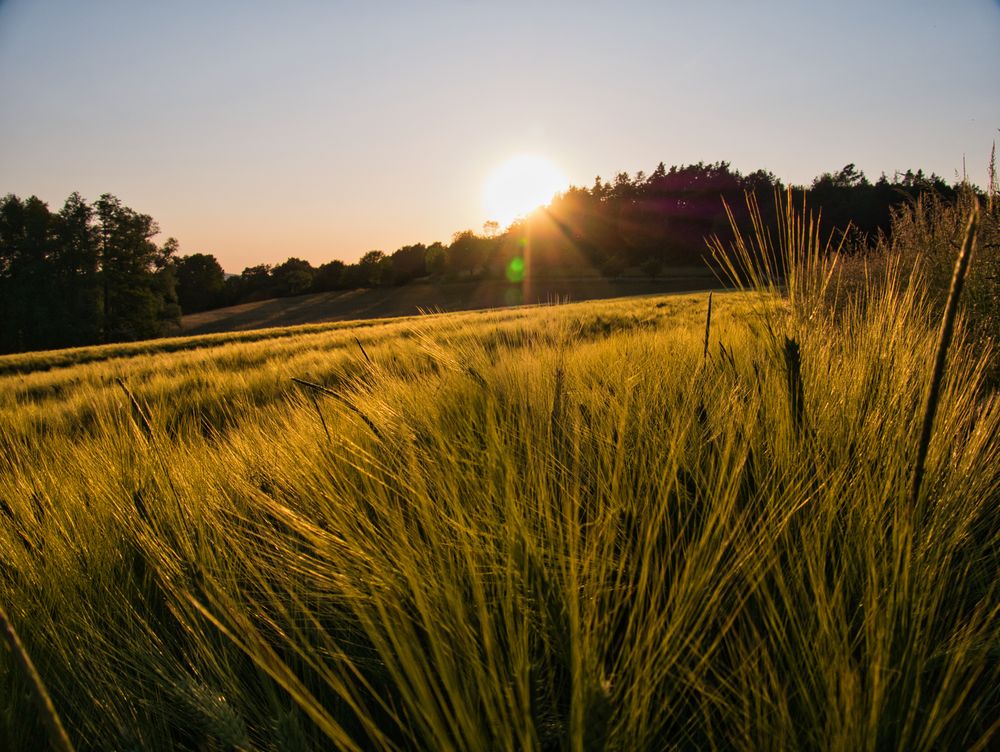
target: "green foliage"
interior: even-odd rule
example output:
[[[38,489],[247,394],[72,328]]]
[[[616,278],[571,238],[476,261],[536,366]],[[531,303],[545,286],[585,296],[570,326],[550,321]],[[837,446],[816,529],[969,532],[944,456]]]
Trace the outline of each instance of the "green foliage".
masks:
[[[452,749],[966,749],[991,745],[1000,693],[1000,607],[995,574],[1000,563],[1000,401],[981,387],[986,354],[962,338],[951,350],[926,465],[924,506],[910,507],[909,488],[923,389],[938,339],[923,287],[873,284],[865,301],[831,313],[825,307],[829,262],[792,212],[786,237],[810,239],[789,257],[806,261],[791,299],[751,293],[715,295],[705,358],[705,295],[651,298],[270,331],[266,340],[227,334],[172,351],[163,343],[96,348],[75,366],[0,377],[0,595],[77,748]],[[9,655],[1,655],[0,747],[40,748],[46,740]],[[303,391],[292,377],[325,387]]]
[[[970,205],[921,202],[897,214],[894,237],[853,277],[837,234],[828,238],[791,192],[776,195],[773,225],[755,199],[730,213],[735,240],[711,244],[717,261],[746,292],[714,296],[710,320],[705,295],[691,295],[309,327],[0,357],[0,599],[73,742],[81,749],[816,749],[986,749],[996,745],[1000,702],[1000,399],[986,381],[993,356],[987,299],[997,217],[985,212],[954,344],[941,350],[936,318],[957,224]],[[163,320],[171,299],[174,245],[149,248],[150,221],[105,196],[91,225],[77,202],[58,220],[39,202],[8,198],[0,209],[3,274],[16,266],[37,283],[54,248],[69,259],[93,230],[101,295],[114,311],[141,310],[142,296],[103,271],[143,267],[162,309],[142,315]],[[47,734],[12,653],[0,653],[0,748],[42,748]],[[511,250],[545,254],[529,221]],[[354,267],[372,272],[396,267],[377,251]],[[636,196],[635,184],[621,177],[600,192]],[[926,387],[936,362],[945,364],[939,390]],[[274,281],[264,266],[245,277]]]
[[[446,270],[454,276],[469,276],[481,273],[491,252],[495,249],[497,244],[494,239],[477,235],[470,230],[455,233],[451,244],[446,250]]]
[[[426,253],[425,260],[427,273],[433,275],[440,275],[444,273],[447,265],[447,255],[445,249],[440,243],[436,243],[428,248]]]
[[[300,295],[310,291],[313,285],[316,271],[308,261],[292,257],[271,270],[274,294],[281,296],[287,296]]]
[[[357,279],[359,283],[351,286],[374,287],[393,284],[394,279],[394,272],[392,260],[383,251],[368,251],[359,261],[357,265]]]

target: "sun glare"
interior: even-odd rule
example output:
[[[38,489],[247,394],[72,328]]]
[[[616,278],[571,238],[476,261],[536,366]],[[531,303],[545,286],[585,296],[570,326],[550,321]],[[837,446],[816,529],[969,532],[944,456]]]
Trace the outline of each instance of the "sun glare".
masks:
[[[568,178],[550,159],[536,155],[518,155],[506,161],[490,174],[483,187],[483,205],[489,219],[498,222],[503,229],[516,219],[527,215],[539,207],[548,203],[555,195],[569,186]]]

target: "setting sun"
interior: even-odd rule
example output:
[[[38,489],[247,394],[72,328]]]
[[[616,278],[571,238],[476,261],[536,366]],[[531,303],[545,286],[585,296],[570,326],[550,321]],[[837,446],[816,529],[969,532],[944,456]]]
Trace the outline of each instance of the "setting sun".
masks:
[[[497,221],[504,228],[519,217],[525,216],[537,208],[546,204],[559,192],[569,187],[569,179],[550,159],[535,155],[518,155],[508,160],[494,170],[486,180],[483,190],[483,205],[489,219]]]

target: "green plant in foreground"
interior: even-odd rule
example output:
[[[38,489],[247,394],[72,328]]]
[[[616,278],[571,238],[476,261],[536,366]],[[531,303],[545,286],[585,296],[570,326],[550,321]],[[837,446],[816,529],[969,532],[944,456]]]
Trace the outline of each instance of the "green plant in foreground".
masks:
[[[0,377],[0,596],[78,749],[97,749],[987,749],[996,739],[1000,704],[1000,609],[995,580],[1000,550],[1000,402],[982,384],[990,354],[972,344],[960,316],[943,375],[921,485],[922,513],[912,515],[913,468],[928,375],[941,341],[923,287],[903,280],[872,286],[866,297],[837,298],[837,260],[793,210],[783,235],[817,264],[774,279],[797,295],[715,294],[709,328],[704,294],[444,316],[350,328],[275,331],[267,341],[233,341],[203,349],[110,356],[49,371]],[[9,656],[4,656],[0,747],[33,748],[48,740]]]

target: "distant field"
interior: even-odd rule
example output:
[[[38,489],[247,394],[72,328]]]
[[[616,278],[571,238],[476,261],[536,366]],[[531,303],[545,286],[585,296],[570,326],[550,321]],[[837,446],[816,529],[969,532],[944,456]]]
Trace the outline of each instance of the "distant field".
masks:
[[[404,286],[324,293],[273,299],[188,315],[183,318],[182,331],[187,335],[335,321],[415,315],[423,311],[455,311],[505,307],[513,305],[577,301],[654,294],[719,289],[720,284],[712,272],[704,268],[671,269],[668,275],[658,279],[605,279],[600,277],[527,280],[519,285],[493,280],[467,282],[413,283]]]
[[[924,387],[938,337],[921,297],[887,295],[832,319],[800,313],[766,294],[715,293],[706,349],[707,294],[672,295],[270,329],[0,358],[0,597],[51,694],[55,709],[79,749],[212,750],[985,749],[995,741],[1000,707],[1000,400],[982,390],[983,355],[960,343],[952,350],[920,496],[912,499],[910,481]],[[49,735],[11,651],[0,651],[0,749],[46,749]]]

